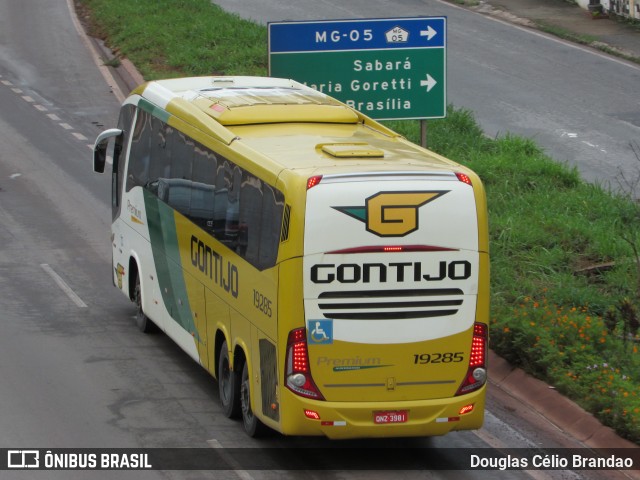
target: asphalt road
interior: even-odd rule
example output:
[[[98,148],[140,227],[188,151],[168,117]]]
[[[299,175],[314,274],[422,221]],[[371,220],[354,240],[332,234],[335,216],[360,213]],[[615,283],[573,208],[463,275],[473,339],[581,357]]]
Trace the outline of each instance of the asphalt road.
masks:
[[[292,3],[273,0],[212,0],[224,9],[259,22],[356,18],[386,18],[428,16],[446,16],[448,29],[447,58],[447,78],[448,102],[457,107],[472,110],[487,136],[494,137],[511,133],[531,138],[556,160],[577,168],[585,180],[616,189],[640,178],[640,100],[635,87],[640,83],[640,67],[558,39],[533,30],[519,27],[473,12],[441,0],[349,0],[300,0]]]
[[[247,438],[239,423],[222,416],[216,382],[163,335],[143,335],[134,327],[134,307],[110,283],[110,177],[92,173],[89,146],[97,132],[116,123],[118,101],[75,27],[66,0],[6,0],[0,4],[0,448],[254,447],[309,448],[365,446],[390,447],[567,447],[580,445],[499,389],[491,389],[485,427],[477,432],[458,432],[441,438],[331,443],[324,439],[285,438],[277,435],[262,441]],[[1,479],[202,478],[299,478],[301,472],[246,471],[241,469],[234,472],[155,471],[147,472],[0,472]],[[491,478],[603,478],[602,473],[491,471]],[[483,471],[400,471],[396,478],[485,478]],[[304,472],[308,478],[388,479],[389,471]],[[464,465],[468,458],[448,458],[452,466]]]

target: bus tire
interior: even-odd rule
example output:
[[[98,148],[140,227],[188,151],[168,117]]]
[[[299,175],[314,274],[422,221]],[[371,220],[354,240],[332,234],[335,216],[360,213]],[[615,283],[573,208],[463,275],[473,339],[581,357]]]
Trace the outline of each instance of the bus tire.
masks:
[[[251,437],[256,438],[267,435],[268,429],[254,414],[251,408],[251,395],[250,380],[247,361],[245,361],[242,372],[241,391],[241,405],[243,422],[246,433]]]
[[[239,373],[231,369],[228,347],[226,341],[224,341],[219,352],[218,371],[218,379],[219,395],[221,402],[224,415],[228,418],[240,418],[241,414],[240,393],[240,383],[241,379]]]
[[[146,315],[143,310],[142,305],[142,300],[140,278],[139,274],[136,274],[136,278],[134,294],[134,300],[136,304],[136,323],[139,330],[144,333],[153,333],[157,331],[157,327],[155,325]]]

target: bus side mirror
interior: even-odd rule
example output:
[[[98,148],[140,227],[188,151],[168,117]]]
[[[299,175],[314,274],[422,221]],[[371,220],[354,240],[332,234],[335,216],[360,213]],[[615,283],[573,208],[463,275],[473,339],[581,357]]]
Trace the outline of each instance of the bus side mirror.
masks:
[[[114,128],[106,130],[99,134],[95,142],[93,150],[93,168],[95,173],[104,173],[106,161],[108,144],[109,144],[109,139],[123,134],[123,130]]]

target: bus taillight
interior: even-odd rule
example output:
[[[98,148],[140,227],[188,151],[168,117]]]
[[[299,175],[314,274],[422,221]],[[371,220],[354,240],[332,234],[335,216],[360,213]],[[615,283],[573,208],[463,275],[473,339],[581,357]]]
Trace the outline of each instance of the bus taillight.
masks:
[[[307,185],[307,190],[312,188],[319,184],[322,179],[322,175],[318,175],[316,176],[315,176],[308,178]]]
[[[486,324],[477,322],[474,325],[474,329],[470,355],[469,360],[468,370],[464,380],[457,391],[456,396],[466,394],[481,388],[486,382],[487,376],[486,363],[488,348],[488,328]]]
[[[306,328],[298,328],[289,332],[287,344],[286,367],[286,385],[290,390],[298,395],[308,398],[319,400],[324,400],[324,398],[313,381],[311,374],[307,347],[306,332]]]
[[[455,174],[459,181],[471,186],[472,184],[471,178],[467,175],[463,173],[459,172],[456,172]]]

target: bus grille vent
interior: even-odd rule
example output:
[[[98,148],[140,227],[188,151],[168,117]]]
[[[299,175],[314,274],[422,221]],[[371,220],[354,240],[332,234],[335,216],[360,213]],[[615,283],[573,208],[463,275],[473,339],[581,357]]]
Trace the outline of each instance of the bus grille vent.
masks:
[[[291,207],[287,204],[284,209],[282,225],[281,236],[280,241],[285,242],[289,237],[289,229],[290,215]]]
[[[322,292],[319,296],[319,307],[325,318],[336,319],[361,320],[383,320],[406,319],[439,317],[455,315],[458,311],[463,302],[463,291],[455,288],[447,289],[386,290]]]

